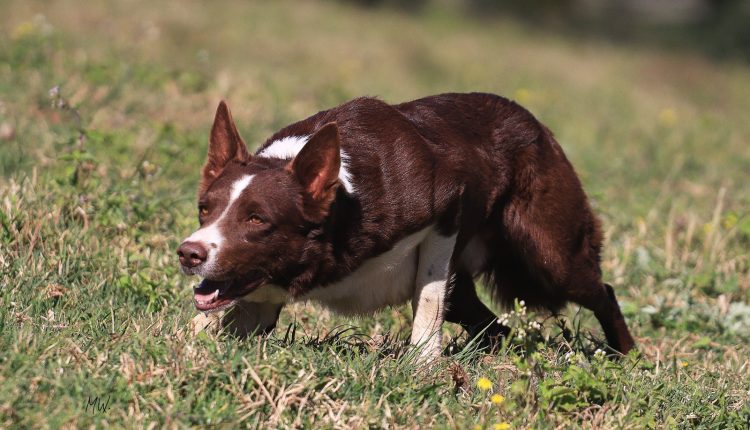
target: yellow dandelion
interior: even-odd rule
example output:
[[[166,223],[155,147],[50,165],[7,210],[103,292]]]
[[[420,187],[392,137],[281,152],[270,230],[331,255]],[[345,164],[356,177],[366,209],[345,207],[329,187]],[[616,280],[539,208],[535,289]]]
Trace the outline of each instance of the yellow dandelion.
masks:
[[[31,35],[35,32],[36,28],[32,22],[23,22],[13,29],[12,36],[13,39],[19,39]]]
[[[673,109],[669,108],[665,108],[660,112],[658,116],[658,120],[659,124],[665,127],[673,127],[676,123],[678,119],[677,112]]]
[[[688,367],[689,363],[685,361],[681,361],[680,363],[679,361],[679,366],[684,368],[687,367]]]
[[[637,217],[636,220],[636,224],[640,233],[644,235],[647,229],[647,223],[644,217]]]
[[[472,430],[482,430],[482,426],[478,424],[475,424],[472,428]]]
[[[480,377],[477,382],[477,386],[480,390],[485,391],[492,389],[492,382],[488,379],[484,377]]]
[[[522,105],[527,103],[529,102],[531,98],[531,91],[525,88],[518,88],[514,93],[514,97],[517,102]]]
[[[501,404],[504,402],[505,398],[503,395],[497,394],[495,394],[491,396],[491,402],[494,404]]]
[[[497,423],[493,425],[493,429],[496,430],[506,430],[510,429],[511,425],[510,424],[506,422],[501,422],[503,423]]]
[[[737,215],[733,213],[730,213],[725,217],[723,221],[723,225],[725,229],[730,229],[737,225],[738,219]]]

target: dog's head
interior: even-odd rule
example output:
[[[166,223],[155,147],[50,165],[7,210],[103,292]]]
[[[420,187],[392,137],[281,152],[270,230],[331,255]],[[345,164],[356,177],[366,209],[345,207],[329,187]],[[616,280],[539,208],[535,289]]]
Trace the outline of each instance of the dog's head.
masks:
[[[182,242],[177,251],[182,269],[186,274],[203,276],[204,280],[194,291],[195,305],[200,311],[222,310],[264,284],[282,280],[289,274],[297,272],[311,229],[325,220],[335,197],[340,166],[339,137],[336,123],[326,124],[316,131],[295,158],[287,160],[251,156],[239,134],[226,104],[222,101],[217,110],[210,137],[207,161],[203,168],[199,187],[198,210],[200,228]]]

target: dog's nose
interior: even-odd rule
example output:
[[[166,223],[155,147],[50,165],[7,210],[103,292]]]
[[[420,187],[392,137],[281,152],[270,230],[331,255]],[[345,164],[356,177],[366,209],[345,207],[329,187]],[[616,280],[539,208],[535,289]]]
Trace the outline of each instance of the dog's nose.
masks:
[[[178,249],[177,252],[181,264],[186,267],[191,268],[195,267],[205,262],[207,258],[208,252],[204,246],[198,242],[192,242],[186,241],[181,244]]]

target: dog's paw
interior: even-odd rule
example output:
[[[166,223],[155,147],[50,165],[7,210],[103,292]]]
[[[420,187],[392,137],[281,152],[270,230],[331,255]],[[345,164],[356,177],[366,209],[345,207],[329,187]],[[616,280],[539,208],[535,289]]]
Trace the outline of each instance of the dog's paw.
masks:
[[[196,335],[202,331],[213,332],[219,330],[221,321],[221,312],[217,312],[213,313],[200,313],[193,318],[190,323],[190,327],[194,335]]]

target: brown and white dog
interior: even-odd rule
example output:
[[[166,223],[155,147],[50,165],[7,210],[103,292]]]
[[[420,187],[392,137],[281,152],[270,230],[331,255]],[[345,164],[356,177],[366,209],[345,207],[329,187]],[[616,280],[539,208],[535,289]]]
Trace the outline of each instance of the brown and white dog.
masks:
[[[572,166],[550,132],[527,111],[508,99],[489,94],[441,94],[393,106],[373,98],[358,98],[277,131],[253,156],[249,154],[224,101],[218,106],[199,188],[199,228],[179,246],[178,255],[184,272],[205,278],[194,290],[195,307],[204,313],[233,307],[231,327],[241,334],[272,330],[285,303],[312,300],[343,314],[366,314],[411,300],[414,316],[412,340],[428,358],[439,355],[442,322],[460,323],[471,335],[482,333],[487,339],[504,333],[494,314],[477,298],[474,280],[484,276],[496,302],[507,305],[518,298],[530,306],[557,310],[570,300],[594,311],[612,349],[626,354],[634,345],[610,285],[602,283],[600,265],[601,231]]]

